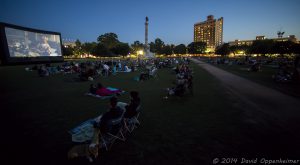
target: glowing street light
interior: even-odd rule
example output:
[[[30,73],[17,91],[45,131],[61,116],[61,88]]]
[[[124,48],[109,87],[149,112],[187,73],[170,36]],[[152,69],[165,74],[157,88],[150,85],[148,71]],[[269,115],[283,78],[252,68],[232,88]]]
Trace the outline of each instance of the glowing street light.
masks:
[[[144,51],[143,53],[143,50],[140,50],[138,51],[137,52],[138,55],[143,55]]]

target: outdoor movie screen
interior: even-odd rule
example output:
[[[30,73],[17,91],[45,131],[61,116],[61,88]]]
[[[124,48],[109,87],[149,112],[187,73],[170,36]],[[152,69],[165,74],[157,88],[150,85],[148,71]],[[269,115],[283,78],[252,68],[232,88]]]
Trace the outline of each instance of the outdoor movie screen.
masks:
[[[56,34],[49,34],[29,31],[17,29],[9,27],[5,27],[5,33],[8,47],[9,55],[9,56],[14,58],[23,57],[47,57],[62,56],[60,35]]]

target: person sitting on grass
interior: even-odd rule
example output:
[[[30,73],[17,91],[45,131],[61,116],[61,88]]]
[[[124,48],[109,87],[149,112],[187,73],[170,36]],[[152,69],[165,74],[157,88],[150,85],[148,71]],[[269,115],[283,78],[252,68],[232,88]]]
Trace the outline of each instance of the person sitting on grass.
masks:
[[[122,91],[118,89],[116,90],[111,90],[105,87],[100,83],[99,82],[97,87],[98,89],[96,90],[96,94],[100,96],[111,96],[117,94],[117,95],[121,94]]]
[[[300,55],[297,55],[294,61],[294,75],[293,73],[294,77],[294,80],[299,81],[300,79]]]
[[[95,122],[94,125],[95,132],[92,139],[100,139],[99,136],[101,136],[104,138],[106,137],[107,133],[113,133],[116,128],[121,127],[121,123],[118,125],[113,125],[112,126],[111,121],[119,118],[122,117],[124,111],[118,106],[117,105],[118,100],[116,97],[112,97],[111,99],[110,97],[110,107],[109,111],[106,112],[102,114],[102,115],[99,122]],[[99,142],[95,142],[95,140],[93,143],[99,144]]]
[[[144,81],[148,79],[149,79],[149,74],[144,72],[142,72],[139,77],[139,81]]]
[[[129,104],[125,106],[125,111],[126,109],[124,116],[124,118],[130,118],[134,116],[138,113],[137,110],[138,106],[139,108],[140,102],[139,93],[136,91],[131,91],[130,94],[130,99],[131,99]]]
[[[185,72],[182,71],[176,75],[176,83],[175,81],[176,86],[171,88],[167,88],[168,96],[167,96],[163,97],[167,99],[168,97],[173,95],[181,97],[189,90],[192,95],[193,95],[193,84],[192,82],[193,78],[189,70]]]
[[[123,114],[123,110],[118,106],[117,105],[118,99],[116,97],[112,97],[110,100],[110,107],[109,111],[105,112],[102,116],[99,123],[95,123],[94,126],[95,128],[99,128],[102,135],[104,135],[112,132],[114,128],[113,127],[111,124],[111,120],[117,119],[121,117]]]
[[[40,77],[44,77],[49,76],[49,72],[46,67],[47,66],[43,65],[39,67],[41,68],[38,69],[38,74]]]
[[[95,95],[97,90],[96,86],[93,84],[90,85],[90,90],[89,91],[90,93]]]
[[[257,72],[261,70],[261,66],[260,63],[257,62],[253,64],[253,66],[252,64],[248,70],[249,71]]]
[[[191,74],[187,74],[186,79],[187,80],[186,83],[186,87],[189,91],[191,94],[191,95],[195,94],[193,92],[193,76]]]

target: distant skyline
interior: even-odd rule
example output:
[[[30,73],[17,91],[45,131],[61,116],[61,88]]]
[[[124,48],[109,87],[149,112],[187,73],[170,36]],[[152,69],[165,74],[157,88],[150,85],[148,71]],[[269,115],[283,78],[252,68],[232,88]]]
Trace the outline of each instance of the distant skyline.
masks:
[[[281,30],[285,32],[284,37],[295,35],[300,40],[300,0],[294,0],[209,0],[131,0],[127,1],[121,0],[21,0],[1,0],[0,11],[0,22],[8,23],[32,28],[50,31],[60,32],[63,39],[70,39],[74,40],[78,39],[83,42],[89,42],[96,41],[99,35],[109,32],[113,32],[117,34],[120,41],[129,43],[130,44],[137,40],[144,42],[144,29],[145,17],[149,16],[149,42],[153,41],[157,38],[161,38],[166,44],[188,44],[193,41],[193,28],[195,23],[205,21],[208,15],[214,15],[215,18],[224,17],[224,42],[232,41],[236,39],[244,40],[247,39],[255,39],[256,36],[263,35],[269,38],[273,38],[277,37],[277,31]]]

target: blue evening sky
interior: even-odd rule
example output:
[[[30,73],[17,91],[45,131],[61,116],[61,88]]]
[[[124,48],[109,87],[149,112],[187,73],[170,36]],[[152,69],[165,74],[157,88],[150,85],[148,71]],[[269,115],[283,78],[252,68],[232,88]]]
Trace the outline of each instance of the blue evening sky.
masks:
[[[269,38],[276,37],[277,30],[281,30],[286,32],[285,36],[293,34],[300,40],[300,0],[1,0],[0,7],[0,22],[4,22],[44,30],[60,32],[64,39],[78,39],[84,42],[96,41],[98,36],[107,32],[113,32],[117,34],[120,41],[131,43],[136,40],[144,42],[144,25],[145,17],[149,16],[149,41],[152,41],[159,36],[165,43],[181,44],[179,43],[187,44],[193,41],[193,27],[194,23],[206,20],[207,15],[214,15],[215,18],[224,17],[224,42],[231,41],[237,39],[253,39],[258,35],[264,35]]]

